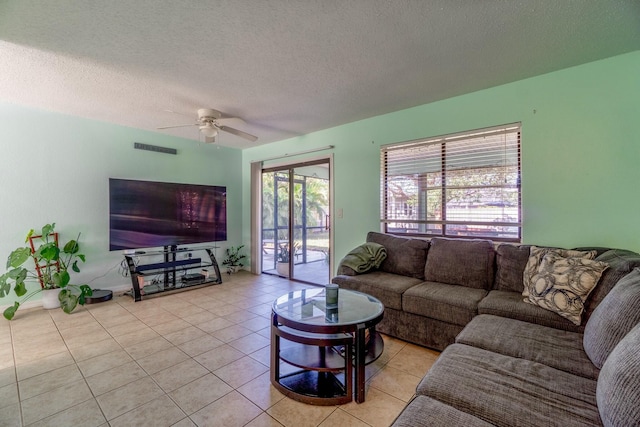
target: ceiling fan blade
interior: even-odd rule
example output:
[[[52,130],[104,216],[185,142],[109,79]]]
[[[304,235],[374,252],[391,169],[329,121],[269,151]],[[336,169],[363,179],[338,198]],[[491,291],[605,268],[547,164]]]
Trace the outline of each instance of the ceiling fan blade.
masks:
[[[218,120],[223,119],[230,119],[237,118],[237,117],[220,111],[216,109],[210,108],[204,108],[206,109],[201,109],[198,111],[206,112],[206,115],[209,116],[213,117]]]
[[[219,126],[219,129],[225,132],[233,134],[240,137],[248,140],[254,142],[259,138],[255,136],[237,129],[226,126]]]
[[[192,115],[188,115],[183,113],[168,109],[163,109],[162,111],[166,112],[183,116],[188,117],[192,117]]]
[[[232,126],[241,126],[246,125],[246,122],[242,119],[238,117],[223,117],[225,118],[216,119],[216,122],[220,125],[228,124]]]
[[[195,123],[191,124],[177,125],[171,126],[159,127],[156,129],[160,130],[174,128],[183,127],[194,126],[198,126],[201,124],[197,123]]]

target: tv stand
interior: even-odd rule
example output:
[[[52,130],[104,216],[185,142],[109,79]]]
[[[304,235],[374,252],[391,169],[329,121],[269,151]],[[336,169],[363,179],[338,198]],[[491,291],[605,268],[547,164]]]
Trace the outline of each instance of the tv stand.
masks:
[[[165,246],[163,250],[157,251],[138,252],[124,255],[129,271],[132,283],[131,294],[135,301],[141,301],[143,296],[149,296],[161,293],[181,291],[214,284],[221,284],[222,280],[219,267],[213,251],[213,246],[193,248],[181,248],[174,246]],[[162,261],[156,261],[161,257]]]

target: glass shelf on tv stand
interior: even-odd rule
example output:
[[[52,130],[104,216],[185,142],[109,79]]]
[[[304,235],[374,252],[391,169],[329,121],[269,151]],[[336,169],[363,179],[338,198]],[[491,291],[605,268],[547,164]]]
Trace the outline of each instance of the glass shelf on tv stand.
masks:
[[[173,246],[166,247],[162,250],[140,251],[124,254],[132,282],[132,288],[130,292],[135,301],[140,301],[143,296],[149,296],[162,293],[181,291],[214,284],[221,284],[222,280],[219,267],[213,251],[218,246],[202,246],[183,248]],[[140,262],[153,256],[162,256],[162,261]],[[185,258],[179,259],[179,254],[186,254]],[[146,282],[149,277],[153,277],[149,283]]]
[[[138,257],[161,256],[168,252],[177,254],[193,252],[209,249],[211,250],[215,250],[219,249],[219,246],[213,245],[204,245],[202,246],[176,247],[172,247],[168,246],[163,249],[141,250],[137,250],[125,251],[123,255],[128,255]]]

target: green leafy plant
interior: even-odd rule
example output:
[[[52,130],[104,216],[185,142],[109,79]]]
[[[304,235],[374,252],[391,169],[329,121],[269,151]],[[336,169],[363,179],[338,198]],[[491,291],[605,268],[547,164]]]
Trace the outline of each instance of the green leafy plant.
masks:
[[[293,247],[293,251],[291,251],[289,243],[280,243],[278,252],[277,257],[277,262],[282,263],[289,263],[292,255],[295,256],[295,255],[300,247],[300,245],[298,242],[294,242]]]
[[[25,243],[32,241],[33,250],[29,247],[20,247],[11,252],[7,260],[6,266],[7,272],[0,276],[0,298],[7,296],[12,289],[18,297],[24,297],[21,302],[16,302],[2,313],[7,320],[11,320],[22,303],[43,290],[61,288],[58,298],[64,313],[71,313],[79,304],[84,305],[87,296],[92,296],[92,289],[87,284],[75,285],[70,283],[71,279],[69,269],[75,272],[80,272],[78,261],[86,262],[85,254],[80,254],[79,237],[66,243],[61,249],[58,244],[57,237],[55,233],[55,223],[44,225],[39,236],[34,236],[35,232],[32,228],[25,238]],[[40,288],[28,294],[26,284],[34,281],[39,282]],[[31,258],[35,263],[33,271],[23,265]],[[40,242],[39,246],[35,247],[36,240]]]
[[[241,253],[241,251],[244,247],[244,245],[241,245],[237,247],[232,246],[226,249],[226,258],[222,261],[222,265],[227,266],[227,273],[230,274],[238,268],[244,267],[242,260],[246,258],[246,255]]]

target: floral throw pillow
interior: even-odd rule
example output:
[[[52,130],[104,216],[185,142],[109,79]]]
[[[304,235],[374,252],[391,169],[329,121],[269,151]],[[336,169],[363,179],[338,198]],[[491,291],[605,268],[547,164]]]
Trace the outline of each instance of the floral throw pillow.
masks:
[[[522,294],[526,302],[529,296],[530,290],[534,285],[533,278],[538,272],[543,256],[548,253],[553,253],[565,258],[574,257],[592,260],[596,257],[598,251],[580,251],[555,248],[542,248],[534,246],[531,246],[530,251],[530,256],[525,268],[523,275],[523,279],[524,289]]]
[[[549,252],[542,256],[538,271],[532,278],[533,285],[529,290],[529,297],[524,301],[552,311],[569,320],[576,325],[580,325],[586,299],[597,284],[602,274],[609,267],[606,263],[578,257],[564,257],[557,253]]]

